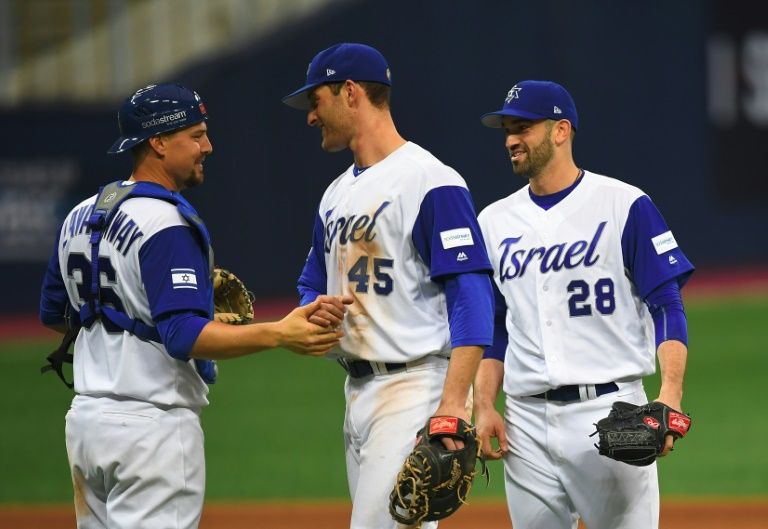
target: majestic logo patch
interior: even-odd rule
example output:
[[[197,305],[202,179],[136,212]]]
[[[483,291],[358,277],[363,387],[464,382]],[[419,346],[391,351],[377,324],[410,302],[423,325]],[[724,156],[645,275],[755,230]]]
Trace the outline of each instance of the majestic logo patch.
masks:
[[[668,231],[650,239],[658,255],[679,247],[671,231]]]
[[[465,252],[459,252],[456,259],[457,262],[463,262],[468,260],[469,259]]]
[[[197,290],[197,283],[195,270],[190,268],[175,268],[171,270],[171,276],[173,289],[193,289]]]
[[[443,249],[448,249],[460,246],[469,246],[474,245],[474,243],[470,229],[467,226],[462,228],[459,228],[440,232]]]

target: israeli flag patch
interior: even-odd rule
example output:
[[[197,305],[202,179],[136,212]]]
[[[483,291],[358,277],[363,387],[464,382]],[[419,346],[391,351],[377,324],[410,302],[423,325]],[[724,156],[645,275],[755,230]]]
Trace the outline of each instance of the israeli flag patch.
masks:
[[[195,270],[188,268],[175,268],[171,270],[171,274],[173,289],[193,289],[197,290],[197,283]]]
[[[671,231],[668,231],[650,239],[658,255],[679,247]]]
[[[462,228],[459,228],[440,232],[440,235],[443,249],[448,249],[461,246],[472,246],[474,243],[470,229],[467,226]]]

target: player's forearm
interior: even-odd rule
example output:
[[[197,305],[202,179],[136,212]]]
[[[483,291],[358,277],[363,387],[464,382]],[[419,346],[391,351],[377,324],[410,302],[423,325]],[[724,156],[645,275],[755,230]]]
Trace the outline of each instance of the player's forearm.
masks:
[[[475,376],[483,352],[483,348],[479,346],[460,346],[453,349],[445,382],[442,399],[440,405],[440,409],[464,409],[466,403],[469,390]]]
[[[658,355],[661,374],[661,385],[658,400],[680,411],[680,407],[683,393],[683,383],[686,366],[687,356],[687,347],[682,342],[675,340],[667,340],[660,344],[658,350]]]
[[[487,358],[480,361],[474,384],[474,406],[475,410],[493,409],[495,405],[495,401],[503,381],[504,369],[504,363],[494,358]]]
[[[190,357],[195,358],[215,360],[233,358],[277,347],[280,345],[279,330],[276,322],[261,323],[239,326],[233,326],[211,320],[201,331],[190,352]]]

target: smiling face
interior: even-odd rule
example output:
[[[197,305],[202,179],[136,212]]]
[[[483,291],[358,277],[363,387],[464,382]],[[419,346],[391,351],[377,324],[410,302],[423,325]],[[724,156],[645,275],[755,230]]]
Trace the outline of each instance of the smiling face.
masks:
[[[164,147],[163,151],[164,157],[163,163],[165,170],[174,184],[177,190],[181,190],[199,185],[203,182],[204,178],[203,162],[208,155],[212,153],[212,145],[207,133],[207,125],[204,121],[191,126],[163,136]]]
[[[307,117],[307,122],[309,126],[320,128],[322,139],[321,147],[328,152],[338,152],[348,147],[353,136],[353,130],[351,116],[351,111],[345,100],[345,94],[343,85],[336,94],[329,85],[320,85],[309,94],[310,106]]]
[[[555,122],[550,120],[531,120],[514,117],[506,116],[502,118],[502,124],[505,135],[505,145],[511,159],[514,173],[530,178],[534,178],[543,172],[554,157],[555,147],[551,134]]]

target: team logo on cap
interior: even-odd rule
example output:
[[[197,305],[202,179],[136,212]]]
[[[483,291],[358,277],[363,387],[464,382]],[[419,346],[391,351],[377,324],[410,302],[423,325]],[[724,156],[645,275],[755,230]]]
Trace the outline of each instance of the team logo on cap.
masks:
[[[505,103],[509,103],[511,100],[515,99],[519,99],[519,92],[522,88],[515,86],[513,86],[509,91],[505,99]]]

